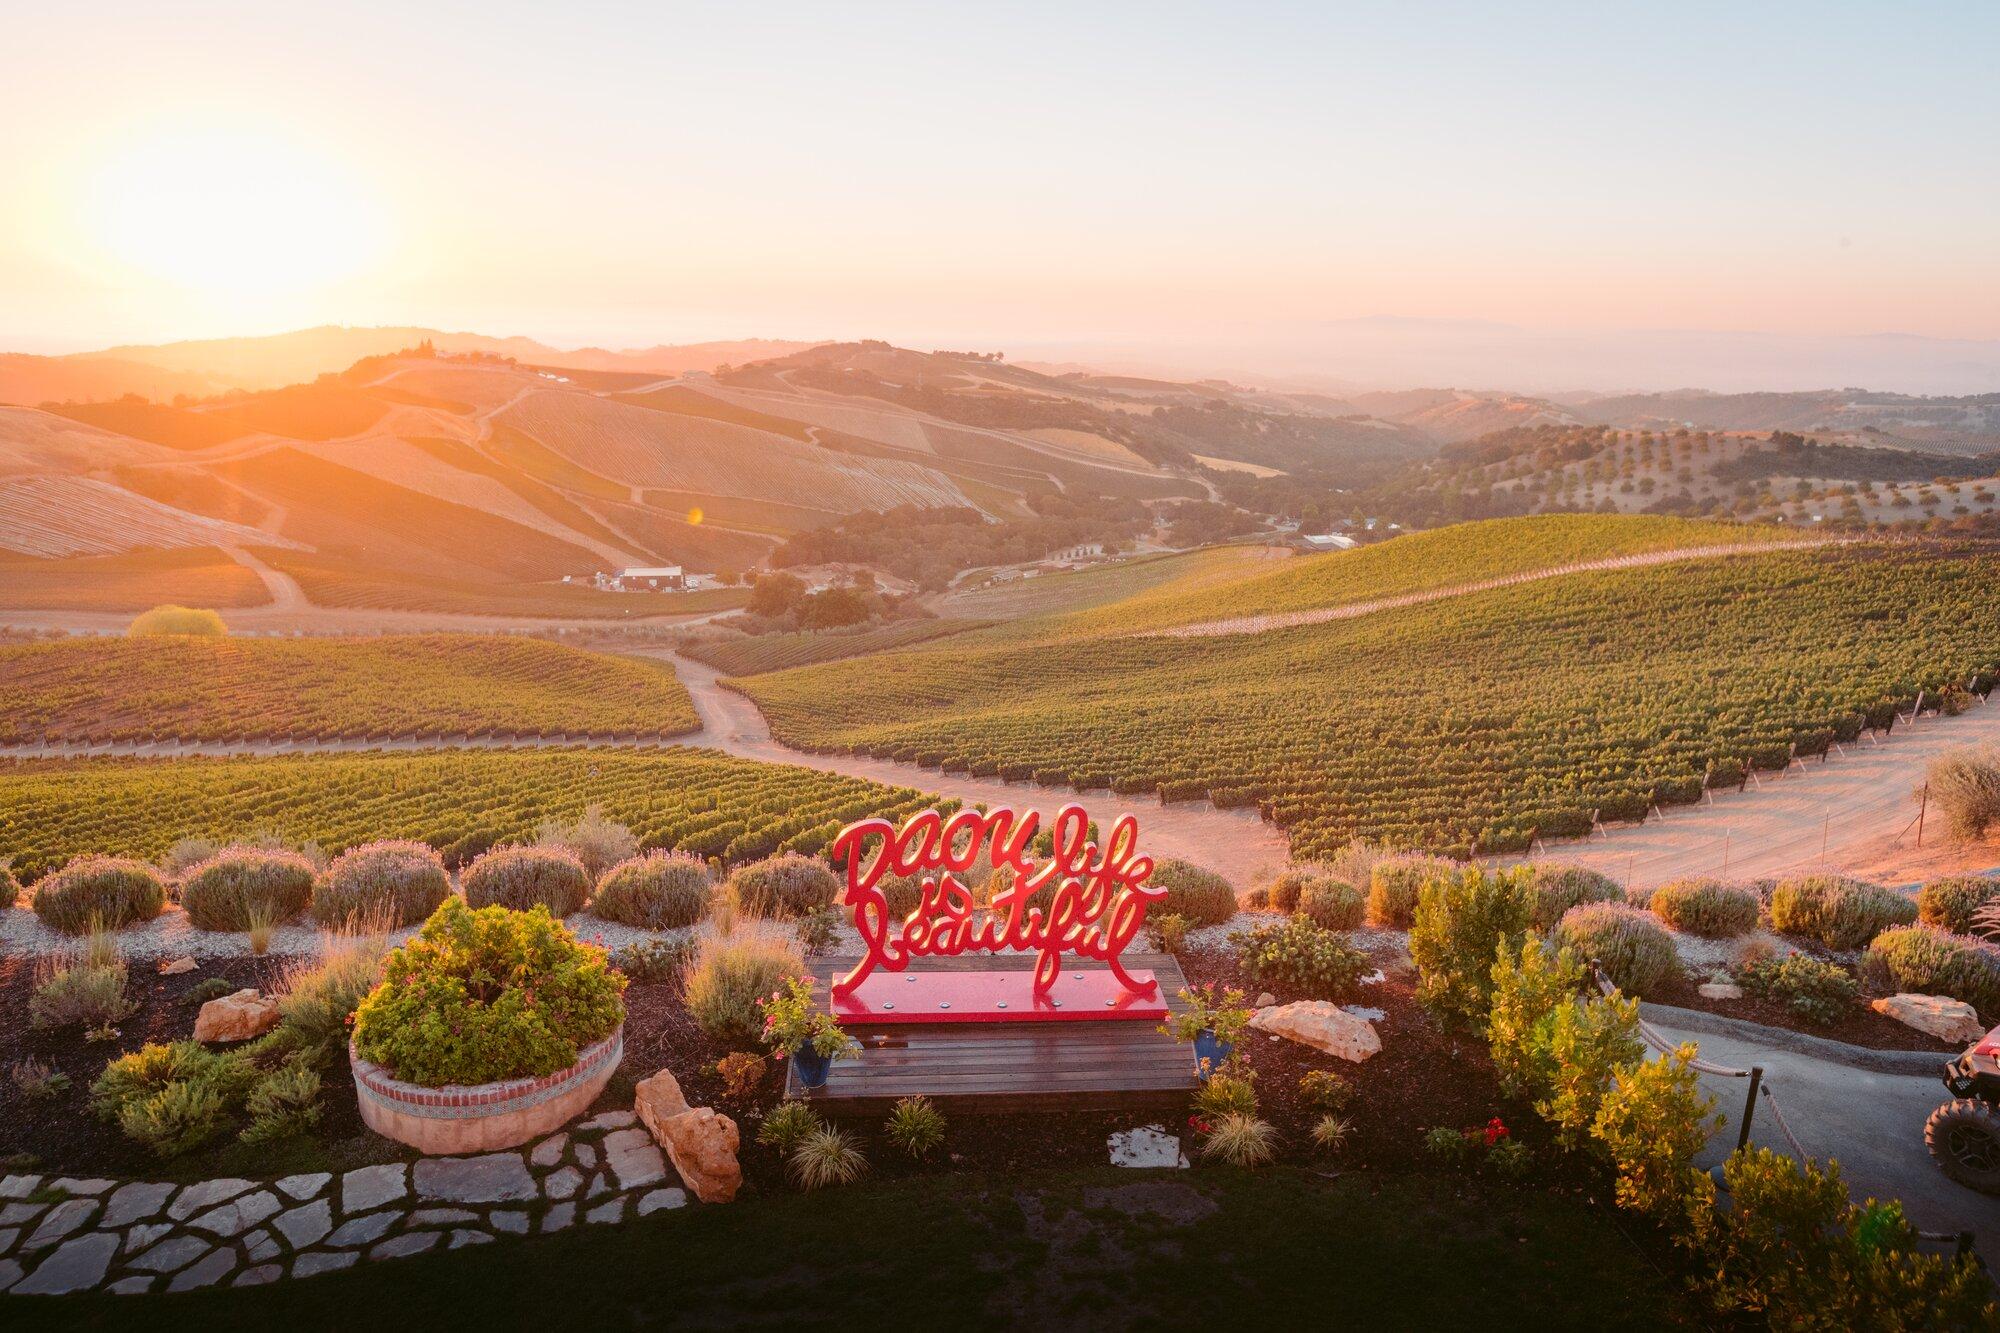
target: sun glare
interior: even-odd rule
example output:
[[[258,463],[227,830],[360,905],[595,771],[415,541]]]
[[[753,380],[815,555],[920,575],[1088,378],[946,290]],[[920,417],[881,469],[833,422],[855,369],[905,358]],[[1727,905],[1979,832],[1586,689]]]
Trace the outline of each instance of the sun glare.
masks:
[[[164,132],[121,147],[90,178],[85,208],[106,258],[211,300],[286,297],[320,288],[353,274],[376,256],[383,246],[385,229],[378,202],[350,170],[310,146],[269,133],[205,127]]]

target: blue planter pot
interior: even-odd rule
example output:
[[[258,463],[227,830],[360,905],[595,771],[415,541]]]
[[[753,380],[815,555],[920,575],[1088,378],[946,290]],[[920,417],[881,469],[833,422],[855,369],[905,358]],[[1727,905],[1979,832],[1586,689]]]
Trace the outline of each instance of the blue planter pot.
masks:
[[[791,1060],[794,1068],[798,1074],[801,1085],[809,1090],[824,1087],[828,1079],[832,1062],[831,1057],[822,1056],[809,1046],[792,1053]]]
[[[1233,1050],[1233,1043],[1220,1041],[1212,1029],[1203,1029],[1194,1039],[1194,1057],[1197,1071],[1204,1079],[1217,1070],[1226,1062]]]

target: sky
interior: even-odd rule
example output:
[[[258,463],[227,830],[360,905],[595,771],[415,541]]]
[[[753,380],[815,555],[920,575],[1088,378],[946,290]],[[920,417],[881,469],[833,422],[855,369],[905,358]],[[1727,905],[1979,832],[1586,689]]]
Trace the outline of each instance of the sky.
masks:
[[[5,0],[0,143],[0,350],[49,351],[333,324],[415,324],[610,346],[742,337],[881,337],[918,346],[1309,346],[1313,329],[1351,320],[1489,321],[1533,331],[1671,330],[2000,340],[2000,7],[1986,4],[914,4],[395,4],[297,5]]]

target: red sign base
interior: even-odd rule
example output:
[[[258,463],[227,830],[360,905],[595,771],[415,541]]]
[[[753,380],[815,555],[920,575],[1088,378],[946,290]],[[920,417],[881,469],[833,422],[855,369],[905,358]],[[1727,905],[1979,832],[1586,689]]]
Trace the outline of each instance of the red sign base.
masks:
[[[1161,1020],[1169,1013],[1163,997],[1128,991],[1108,969],[1063,971],[1044,995],[1034,995],[1032,969],[981,971],[932,971],[870,974],[852,993],[832,997],[831,1012],[842,1023],[871,1025],[1006,1022]],[[1151,971],[1141,970],[1131,974],[1142,986],[1154,980]]]

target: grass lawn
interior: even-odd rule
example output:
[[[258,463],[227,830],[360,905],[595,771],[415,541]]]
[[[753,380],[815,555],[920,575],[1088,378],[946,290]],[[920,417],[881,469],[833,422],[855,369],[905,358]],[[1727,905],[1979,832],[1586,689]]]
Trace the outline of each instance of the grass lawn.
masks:
[[[596,1329],[666,1324],[922,1328],[971,1316],[992,1327],[1108,1327],[1651,1328],[1692,1323],[1674,1279],[1655,1270],[1603,1211],[1557,1195],[1469,1180],[1355,1174],[1332,1180],[1294,1169],[1140,1174],[1097,1168],[1017,1177],[939,1174],[669,1213],[620,1227],[584,1227],[547,1239],[505,1242],[263,1287],[160,1297],[6,1298],[21,1328],[275,1329],[370,1328]]]

